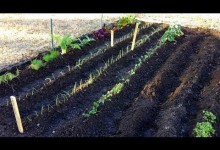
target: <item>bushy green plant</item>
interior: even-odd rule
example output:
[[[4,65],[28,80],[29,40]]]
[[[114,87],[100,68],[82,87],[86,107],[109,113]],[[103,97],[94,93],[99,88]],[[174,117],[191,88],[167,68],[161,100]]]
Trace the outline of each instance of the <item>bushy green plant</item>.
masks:
[[[181,31],[182,27],[179,25],[173,25],[172,27],[171,25],[161,38],[161,42],[164,43],[167,41],[172,42],[176,41],[175,40],[175,37],[180,36],[185,34]]]
[[[0,76],[0,84],[3,83],[8,83],[6,82],[10,81],[15,78],[19,76],[20,70],[17,69],[16,72],[16,74],[15,74],[8,72],[3,75]]]
[[[215,132],[215,130],[213,126],[213,125],[216,121],[216,116],[211,112],[207,111],[203,111],[203,117],[204,121],[200,123],[199,122],[197,123],[195,128],[193,130],[194,135],[197,137],[212,137],[212,136]]]
[[[215,132],[215,130],[210,122],[200,122],[202,123],[197,123],[195,129],[193,130],[196,137],[211,137]]]
[[[130,15],[120,18],[117,24],[118,27],[121,28],[122,28],[127,25],[135,22],[136,20],[136,16],[134,15]]]
[[[31,68],[34,70],[39,70],[40,68],[45,66],[47,64],[43,63],[43,61],[42,60],[34,59],[31,63]]]
[[[55,40],[56,40],[58,45],[61,47],[62,53],[60,54],[66,54],[67,52],[67,48],[72,45],[74,41],[75,42],[79,40],[78,39],[72,38],[71,39],[70,34],[66,35],[64,35],[63,39],[61,36],[57,35],[55,35],[53,36]]]
[[[211,112],[207,111],[203,111],[203,119],[206,121],[211,123],[215,123],[216,121],[216,116]]]
[[[57,51],[54,50],[50,51],[50,53],[46,55],[43,56],[43,60],[46,62],[49,62],[55,59],[59,56],[60,53]]]

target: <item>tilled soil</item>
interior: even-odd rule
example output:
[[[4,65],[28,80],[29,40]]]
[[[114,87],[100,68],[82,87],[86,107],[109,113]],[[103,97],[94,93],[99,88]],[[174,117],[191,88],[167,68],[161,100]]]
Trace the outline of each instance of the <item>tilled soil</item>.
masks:
[[[0,116],[0,136],[49,136],[92,137],[108,136],[117,137],[137,136],[146,137],[178,137],[193,136],[192,131],[198,121],[202,120],[202,110],[208,110],[213,112],[217,117],[217,122],[215,125],[216,132],[214,136],[219,136],[220,132],[219,124],[220,120],[220,115],[218,97],[219,97],[220,71],[220,40],[217,32],[198,28],[197,29],[183,28],[184,36],[178,37],[174,43],[168,42],[157,50],[137,71],[130,79],[120,93],[112,97],[110,101],[105,102],[98,110],[97,114],[88,118],[82,115],[86,111],[91,107],[92,103],[108,91],[125,76],[129,70],[133,68],[136,63],[138,58],[151,48],[155,46],[165,31],[165,28],[149,37],[149,40],[128,53],[117,61],[109,66],[94,82],[68,98],[65,102],[50,109],[45,108],[40,112],[43,114],[34,114],[34,111],[38,111],[42,109],[41,105],[50,104],[55,99],[55,95],[62,91],[71,89],[75,82],[86,78],[89,74],[97,69],[104,62],[109,58],[116,56],[121,49],[125,49],[129,42],[133,38],[128,38],[89,61],[75,72],[65,74],[47,85],[44,91],[37,92],[32,95],[25,96],[25,89],[23,95],[24,100],[18,101],[25,130],[24,134],[18,133],[16,124],[11,106],[7,106],[5,102],[0,108],[5,111]],[[148,26],[140,31],[138,39],[145,34],[147,35],[155,29],[161,27],[158,23],[153,26]],[[56,70],[63,70],[62,66]],[[8,96],[7,89],[4,96]],[[36,115],[30,120],[27,118]],[[87,54],[82,52],[81,56]],[[211,33],[216,32],[216,35]],[[18,81],[13,82],[18,83]]]

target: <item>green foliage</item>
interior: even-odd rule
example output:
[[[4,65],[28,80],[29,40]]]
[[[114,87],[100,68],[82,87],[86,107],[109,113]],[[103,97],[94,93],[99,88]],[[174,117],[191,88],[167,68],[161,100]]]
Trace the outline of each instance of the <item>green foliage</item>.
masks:
[[[207,111],[203,111],[203,117],[204,121],[200,123],[197,123],[195,129],[194,127],[193,132],[196,137],[212,137],[212,136],[215,132],[215,130],[213,126],[213,125],[216,121],[216,116],[211,112]]]
[[[53,60],[58,57],[60,53],[57,51],[53,50],[49,52],[51,53],[49,54],[48,54],[44,56],[43,55],[43,59],[45,62],[49,62]]]
[[[74,43],[69,45],[74,49],[81,49],[80,44]]]
[[[181,30],[182,27],[179,25],[172,25],[174,26],[170,26],[166,32],[164,34],[161,39],[161,42],[164,43],[168,40],[170,42],[174,42],[175,41],[175,37],[178,36],[184,35],[184,34]]]
[[[130,15],[120,18],[117,24],[118,27],[121,28],[122,28],[127,25],[135,22],[136,20],[136,16],[134,15]]]
[[[121,92],[122,89],[124,85],[124,83],[119,83],[117,84],[109,91],[105,94],[100,97],[100,99],[94,102],[93,101],[93,105],[92,108],[87,112],[82,114],[84,115],[82,116],[89,117],[92,115],[96,114],[98,112],[98,108],[100,105],[101,104],[105,104],[103,103],[107,100],[111,100],[109,98]]]
[[[66,54],[67,53],[67,49],[70,45],[71,46],[72,43],[78,41],[78,39],[72,39],[70,36],[70,34],[66,35],[64,35],[63,39],[62,37],[58,35],[54,35],[54,39],[58,42],[56,43],[61,47],[62,53],[60,54]]]
[[[196,126],[193,131],[194,131],[195,136],[198,137],[211,137],[213,133],[214,135],[215,131],[211,123],[209,122],[200,122],[202,123],[197,123]]]
[[[3,83],[8,83],[8,81],[10,81],[15,78],[19,76],[20,70],[17,69],[16,72],[16,74],[11,74],[13,73],[8,72],[3,75],[0,76],[0,84]]]
[[[203,111],[203,119],[206,121],[211,123],[215,123],[216,121],[216,116],[211,112],[207,111]]]
[[[89,46],[91,41],[95,41],[95,39],[87,36],[85,36],[85,38],[81,40],[82,39],[77,39],[81,42],[80,43],[79,45],[82,46],[89,44]]]
[[[44,64],[42,60],[34,59],[31,63],[31,68],[34,70],[39,70],[40,68],[45,66],[47,64]]]

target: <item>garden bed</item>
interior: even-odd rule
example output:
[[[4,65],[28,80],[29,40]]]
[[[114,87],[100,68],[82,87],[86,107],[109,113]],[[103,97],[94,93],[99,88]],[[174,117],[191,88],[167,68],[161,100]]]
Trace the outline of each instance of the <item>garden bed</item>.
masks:
[[[184,35],[176,38],[176,42],[166,42],[159,46],[157,46],[169,25],[161,24],[150,24],[142,22],[138,33],[134,50],[131,50],[132,35],[134,30],[135,25],[130,25],[115,33],[115,46],[110,47],[110,36],[106,36],[104,40],[97,40],[80,50],[75,51],[70,48],[68,53],[59,57],[45,67],[37,71],[30,69],[30,62],[22,65],[13,67],[7,71],[15,72],[17,67],[21,70],[19,78],[16,78],[9,82],[0,85],[0,108],[2,112],[0,116],[0,136],[72,136],[76,137],[105,136],[146,136],[150,137],[155,136],[159,137],[164,136],[178,137],[189,136],[193,136],[193,129],[198,121],[201,121],[201,115],[203,110],[208,110],[213,112],[217,118],[217,123],[220,123],[220,115],[219,106],[217,101],[219,94],[219,78],[220,42],[219,37],[212,34],[213,31],[198,28],[198,29],[183,28]],[[96,114],[89,116],[84,115],[96,104],[95,102],[111,91],[119,83],[124,86],[120,92],[110,97],[104,104],[100,105]],[[18,131],[9,97],[12,95],[16,96],[25,132],[21,135]],[[220,131],[219,126],[215,125],[216,132],[214,136],[220,136]],[[42,59],[42,53],[37,57]],[[6,71],[2,71],[1,74],[5,73]],[[145,55],[148,59],[144,59]]]

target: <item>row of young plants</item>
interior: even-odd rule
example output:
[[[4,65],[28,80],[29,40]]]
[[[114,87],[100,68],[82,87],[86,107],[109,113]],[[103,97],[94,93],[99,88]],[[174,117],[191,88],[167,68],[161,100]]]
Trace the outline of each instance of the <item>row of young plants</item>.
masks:
[[[50,53],[43,56],[43,60],[38,59],[34,59],[31,63],[31,68],[35,70],[39,70],[40,68],[44,67],[50,62],[57,58],[60,54],[62,55],[67,53],[67,49],[72,46],[73,50],[78,50],[82,48],[84,46],[88,44],[89,45],[91,44],[89,43],[96,40],[87,36],[83,39],[82,40],[79,38],[71,38],[69,33],[69,35],[64,35],[64,37],[62,37],[58,35],[54,35],[54,37],[58,44],[61,48],[61,54],[59,51],[51,50]]]
[[[57,79],[62,76],[65,76],[65,74],[70,73],[76,70],[76,69],[80,69],[83,64],[89,61],[95,57],[103,53],[109,48],[111,47],[110,44],[106,43],[104,43],[106,44],[102,47],[95,50],[93,54],[91,51],[91,53],[78,59],[78,61],[74,64],[76,65],[70,66],[71,65],[65,66],[69,69],[63,69],[58,76],[55,76],[52,72],[52,75],[48,77],[44,78],[45,82],[44,82],[40,85],[31,89],[29,93],[28,91],[24,96],[20,95],[18,98],[19,102],[21,100],[25,100],[28,96],[32,96],[36,93],[43,90],[48,86],[46,85],[53,83],[51,82]],[[120,42],[124,41],[127,39],[132,37],[133,36],[133,32],[131,32],[117,39],[115,39],[115,44],[119,43]],[[8,99],[4,102],[6,103],[0,103],[1,106],[7,105],[6,106],[10,105],[10,99]],[[148,26],[142,26],[141,25],[140,30],[143,30],[150,27]],[[51,56],[50,55],[46,55],[42,58],[46,57],[50,57],[48,58],[49,60]],[[55,52],[57,52],[56,50]],[[52,52],[53,54],[53,51]],[[37,90],[38,89],[40,90]]]
[[[128,72],[128,76],[125,77],[127,78],[123,78],[119,83],[115,84],[111,90],[107,91],[107,93],[103,94],[98,100],[94,101],[91,107],[85,112],[82,115],[86,117],[89,117],[98,113],[98,109],[102,104],[103,106],[106,101],[111,101],[111,98],[116,95],[120,93],[125,85],[130,83],[130,79],[143,64],[144,63],[156,52],[156,50],[164,45],[166,41],[174,42],[175,41],[175,37],[180,36],[181,36],[184,34],[181,30],[181,26],[179,25],[173,25],[175,26],[170,26],[158,42],[154,47],[149,49],[144,55],[138,58],[137,57],[137,62],[132,69]]]
[[[103,47],[96,49],[94,53],[89,53],[88,55],[84,56],[83,57],[78,59],[78,61],[76,61],[75,65],[71,66],[70,65],[66,66],[69,69],[62,69],[58,76],[56,76],[52,73],[53,74],[49,77],[47,77],[43,80],[45,80],[45,83],[41,83],[43,84],[38,86],[40,90],[44,90],[44,88],[46,88],[48,84],[50,84],[54,81],[58,79],[59,77],[64,76],[68,73],[70,73],[76,70],[77,69],[81,69],[81,66],[95,57],[101,54],[102,54],[111,47],[110,44],[106,43]],[[19,102],[21,99],[25,100],[28,96],[33,95],[38,92],[37,87],[35,87],[29,92],[25,94],[27,95],[23,96],[19,96],[18,98]],[[118,39],[115,40],[115,44],[119,43],[120,42],[125,41],[127,39],[132,37],[133,36],[133,32],[128,34],[127,34],[123,36]],[[147,28],[146,26],[142,26],[140,30]],[[9,100],[10,102],[9,98],[6,103],[7,107],[9,104]],[[3,105],[5,104],[0,104]]]
[[[56,40],[58,45],[61,49],[61,53],[58,51],[52,49],[49,54],[44,55],[42,59],[35,59],[31,61],[31,63],[30,68],[34,70],[38,70],[43,67],[44,67],[50,62],[57,58],[60,54],[66,54],[69,47],[71,47],[75,50],[80,50],[83,46],[88,44],[89,46],[91,41],[96,41],[94,40],[98,38],[92,38],[86,35],[85,38],[82,39],[78,38],[71,38],[70,35],[64,35],[64,37],[62,37],[58,35],[54,35],[54,39]],[[16,70],[16,73],[7,72],[4,74],[0,76],[0,85],[3,83],[7,83],[13,79],[19,76],[19,72],[18,74]],[[135,16],[128,15],[127,17],[123,17],[118,20],[116,24],[120,24],[120,22],[124,22],[121,20],[126,20],[127,18],[127,25],[129,24],[133,24],[137,21]],[[105,28],[109,30],[108,32],[110,32],[111,27],[107,26],[103,26],[103,28]],[[136,21],[130,21],[134,19],[131,18],[135,18]],[[92,34],[93,36],[95,32],[98,32],[96,31]],[[121,41],[122,41],[121,37],[120,40]],[[120,29],[122,28],[117,28]],[[116,40],[115,43],[117,42]]]
[[[71,35],[65,35],[62,39],[60,36],[56,35],[54,35],[55,38],[58,44],[61,48],[62,50],[61,54],[65,54],[67,52],[67,48],[70,46],[75,49],[81,49],[81,47],[86,46],[84,45],[90,44],[91,41],[95,41],[96,40],[87,36],[83,39],[81,40],[80,38],[76,39],[73,39],[69,36]],[[35,59],[31,61],[31,63],[30,68],[34,70],[38,70],[43,67],[44,67],[50,62],[57,58],[60,54],[60,52],[55,50],[51,50],[50,52],[42,57],[42,61],[41,59]],[[6,73],[0,76],[0,86],[3,82],[4,83],[8,84],[8,82],[13,80],[15,78],[19,78],[20,72],[22,70],[17,69],[16,70],[15,74],[10,72],[6,72]],[[79,41],[79,43],[71,43],[75,41]]]
[[[31,116],[30,114],[27,118],[29,122],[30,121],[34,120],[32,119],[41,115],[46,111],[50,112],[50,110],[61,105],[62,104],[66,103],[69,99],[72,96],[87,87],[99,78],[108,67],[116,62],[132,51],[131,49],[131,45],[128,45],[125,50],[120,50],[120,51],[116,57],[112,57],[105,62],[104,65],[92,73],[90,73],[88,79],[83,81],[81,79],[79,83],[75,82],[74,86],[73,87],[70,91],[63,91],[63,92],[58,94],[55,99],[54,102],[47,105],[42,105],[41,109],[38,111],[34,111],[34,112]],[[162,30],[164,28],[156,28],[158,29],[154,29],[154,31],[149,35],[145,35],[141,38],[143,39],[138,40],[136,46],[138,45],[138,46],[149,40],[151,36]]]

